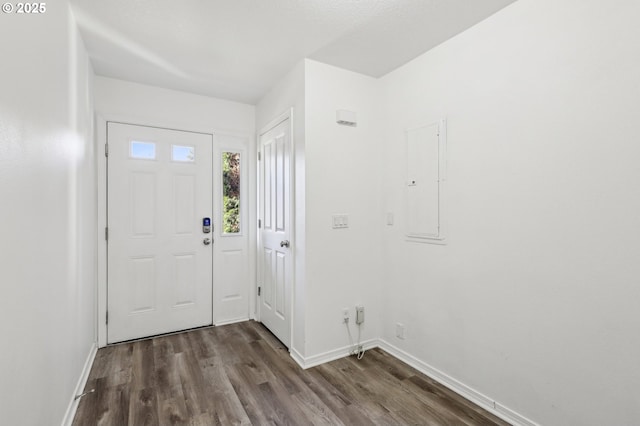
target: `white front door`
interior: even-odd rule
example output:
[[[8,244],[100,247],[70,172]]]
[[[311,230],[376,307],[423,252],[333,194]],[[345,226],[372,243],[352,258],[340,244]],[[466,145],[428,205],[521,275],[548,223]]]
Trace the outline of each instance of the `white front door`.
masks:
[[[290,226],[291,222],[290,213],[290,118],[286,118],[260,136],[260,150],[262,158],[260,162],[260,251],[259,256],[260,278],[260,289],[259,302],[261,322],[288,347],[290,347],[292,270],[291,254],[293,249],[291,242]]]
[[[212,218],[212,135],[109,122],[108,129],[108,261],[107,298],[108,309],[107,342],[112,343],[212,324],[212,247],[213,233],[203,233],[203,218]]]

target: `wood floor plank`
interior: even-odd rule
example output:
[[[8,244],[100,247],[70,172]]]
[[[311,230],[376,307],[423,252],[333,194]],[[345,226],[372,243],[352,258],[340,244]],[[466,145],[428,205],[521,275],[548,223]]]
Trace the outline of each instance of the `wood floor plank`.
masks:
[[[340,390],[343,395],[349,400],[351,404],[356,404],[362,408],[368,415],[370,419],[387,416],[388,410],[380,404],[379,398],[377,398],[372,389],[361,381],[359,376],[354,374],[346,359],[340,359],[331,363],[325,364],[318,367],[319,371],[331,385]]]
[[[178,357],[173,354],[161,358],[159,357],[155,358],[155,381],[157,388],[159,401],[160,400],[185,397],[182,390],[182,385],[177,364]]]
[[[310,421],[299,408],[296,407],[289,394],[284,394],[278,389],[274,388],[275,383],[266,382],[258,385],[258,387],[264,399],[273,407],[278,419],[276,424],[287,425],[297,425],[310,424]]]
[[[336,414],[341,420],[345,425],[349,425],[351,426],[355,425],[360,426],[381,425],[394,424],[383,421],[378,422],[377,423],[375,419],[370,417],[370,413],[367,412],[358,405],[353,405],[349,405],[342,409],[336,411]],[[381,416],[377,417],[384,420],[385,416]]]
[[[196,368],[194,355],[187,351],[183,351],[176,355],[176,366],[182,386],[186,406],[190,417],[196,417],[203,413],[207,412],[208,400],[201,372]]]
[[[318,396],[331,410],[336,411],[342,409],[350,404],[346,397],[337,389],[329,384],[318,372],[317,369],[309,369],[303,377],[308,388]]]
[[[246,369],[241,366],[235,365],[224,365],[225,372],[235,392],[252,424],[258,425],[275,424],[274,420],[277,416],[269,404],[262,402],[265,400],[256,394],[256,383],[246,377],[243,373]]]
[[[159,424],[166,425],[180,425],[187,424],[190,417],[188,414],[184,398],[183,396],[175,396],[177,397],[161,399],[158,402],[158,416]],[[182,395],[182,391],[179,387],[179,394]]]
[[[311,422],[316,425],[345,425],[334,412],[311,390],[304,390],[296,394],[292,395],[292,398],[300,409]]]
[[[357,425],[504,425],[508,424],[380,349],[368,350],[364,358],[347,357],[303,371],[292,359],[284,345],[259,323],[248,321],[242,323],[208,328],[106,347],[98,351],[84,391],[95,390],[81,399],[73,425],[164,425]]]
[[[207,383],[216,385],[214,386],[209,386],[208,399],[213,402],[213,413],[216,413],[222,424],[238,424],[247,425],[251,423],[249,418],[225,371],[223,365],[219,364],[215,364],[203,371],[203,377]]]
[[[287,355],[286,357],[279,353],[271,350],[269,345],[263,342],[257,342],[255,353],[264,364],[267,372],[270,372],[273,376],[277,377],[279,382],[284,386],[289,394],[293,394],[301,391],[305,386],[296,371],[297,365],[294,365],[294,361]]]
[[[431,404],[427,401],[401,385],[402,381],[398,382],[399,377],[392,371],[381,369],[366,368],[362,373],[363,380],[370,385],[374,390],[374,394],[379,395],[384,395],[384,400],[379,401],[381,405],[391,412],[394,412],[408,423],[413,424],[425,424],[442,425],[459,424],[460,418],[454,413],[452,413],[448,410],[443,410],[441,405],[437,404]],[[371,355],[369,359],[361,361],[363,365],[375,365],[375,361]],[[374,356],[377,351],[370,351]]]
[[[153,388],[146,388],[138,390],[134,389],[131,395],[128,424],[135,425],[148,426],[159,425],[158,412],[158,404],[156,392]]]
[[[107,391],[94,394],[98,399],[97,403],[98,407],[96,421],[90,424],[106,425],[129,424],[130,388],[126,385],[119,385],[108,389]],[[77,424],[82,425],[87,424],[87,422],[81,421]]]
[[[132,372],[131,383],[134,390],[149,389],[153,389],[155,385],[154,349],[152,340],[145,340],[133,343],[132,366]]]

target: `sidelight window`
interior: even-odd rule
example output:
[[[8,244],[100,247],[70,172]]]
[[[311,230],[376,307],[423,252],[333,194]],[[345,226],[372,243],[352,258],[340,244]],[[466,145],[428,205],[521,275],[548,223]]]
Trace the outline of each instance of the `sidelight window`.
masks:
[[[239,234],[241,230],[240,190],[241,176],[241,162],[240,153],[228,152],[222,152],[223,207],[223,234]]]

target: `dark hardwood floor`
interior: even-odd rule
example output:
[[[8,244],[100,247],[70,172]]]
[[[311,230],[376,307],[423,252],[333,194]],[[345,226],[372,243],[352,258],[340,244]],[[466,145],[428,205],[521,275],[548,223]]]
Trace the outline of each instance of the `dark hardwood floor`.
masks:
[[[85,391],[96,389],[82,398],[73,425],[226,425],[238,424],[271,425],[308,425],[313,424],[344,425],[508,425],[499,419],[379,349],[369,350],[361,361],[348,357],[303,371],[290,357],[284,346],[260,324],[252,321],[225,326],[213,327],[99,349]]]

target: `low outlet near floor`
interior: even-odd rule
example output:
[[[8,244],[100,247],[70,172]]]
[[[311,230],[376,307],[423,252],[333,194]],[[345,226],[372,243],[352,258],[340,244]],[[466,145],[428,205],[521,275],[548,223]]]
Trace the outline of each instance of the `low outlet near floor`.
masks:
[[[401,323],[397,323],[396,326],[396,337],[400,339],[405,339],[405,326]]]
[[[344,323],[348,323],[350,318],[349,311],[349,309],[347,308],[343,308],[342,313],[343,321]]]

